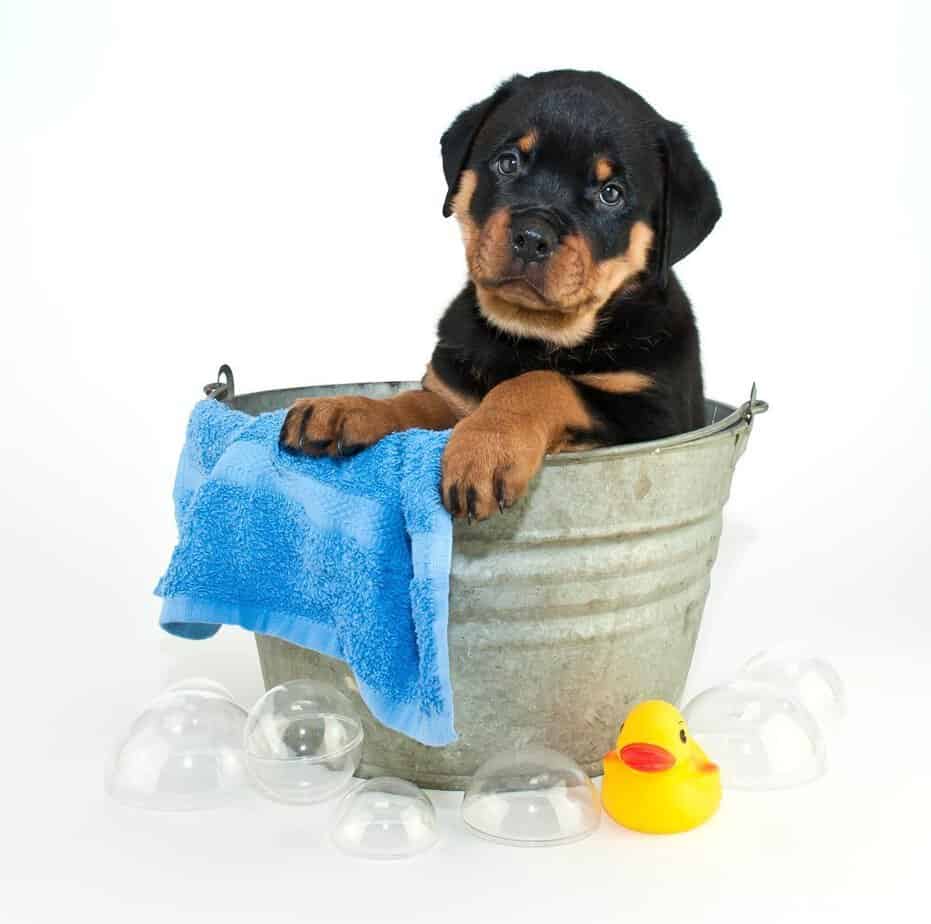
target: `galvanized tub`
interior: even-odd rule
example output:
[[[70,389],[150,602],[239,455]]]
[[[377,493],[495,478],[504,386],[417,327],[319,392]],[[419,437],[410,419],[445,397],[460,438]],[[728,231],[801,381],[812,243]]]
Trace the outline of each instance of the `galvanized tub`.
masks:
[[[394,775],[437,789],[463,789],[481,762],[507,746],[541,743],[572,756],[591,776],[601,772],[601,757],[609,749],[630,706],[649,697],[678,702],[685,685],[719,541],[722,514],[736,463],[745,449],[755,415],[767,407],[753,395],[739,409],[707,400],[707,427],[660,441],[549,456],[526,497],[505,514],[477,525],[455,524],[450,592],[449,648],[459,742],[443,748],[426,747],[377,723],[358,695],[352,675],[343,663],[271,637],[255,637],[266,687],[299,677],[323,678],[350,694],[366,729],[361,776]],[[387,397],[416,383],[379,383],[310,387],[234,395],[232,374],[224,366],[222,380],[206,390],[236,409],[255,414],[288,406],[298,397],[349,394]]]

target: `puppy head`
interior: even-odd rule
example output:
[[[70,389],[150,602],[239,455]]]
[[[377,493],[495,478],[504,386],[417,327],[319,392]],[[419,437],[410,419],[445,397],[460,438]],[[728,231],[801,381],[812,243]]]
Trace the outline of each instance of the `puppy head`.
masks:
[[[582,342],[593,330],[597,313],[614,295],[650,275],[663,286],[669,266],[692,251],[710,231],[721,212],[715,188],[681,126],[664,120],[638,95],[620,83],[597,73],[559,71],[509,79],[493,95],[464,111],[443,135],[441,145],[448,190],[443,214],[455,214],[463,232],[468,267],[485,317],[503,329],[569,346]]]

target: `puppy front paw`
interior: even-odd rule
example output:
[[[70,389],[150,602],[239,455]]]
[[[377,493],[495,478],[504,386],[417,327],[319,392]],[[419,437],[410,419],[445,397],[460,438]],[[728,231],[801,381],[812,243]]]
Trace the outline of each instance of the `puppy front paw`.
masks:
[[[286,416],[279,438],[280,447],[289,452],[312,456],[348,457],[373,444],[383,437],[398,429],[398,422],[392,409],[386,401],[356,396],[340,396],[329,398],[315,398],[299,399],[291,408]]]
[[[460,422],[454,430],[444,452],[442,464],[442,497],[445,508],[456,518],[483,520],[515,503],[526,491],[529,483],[542,464],[545,449],[530,430],[514,423],[505,426],[483,421],[478,414]]]

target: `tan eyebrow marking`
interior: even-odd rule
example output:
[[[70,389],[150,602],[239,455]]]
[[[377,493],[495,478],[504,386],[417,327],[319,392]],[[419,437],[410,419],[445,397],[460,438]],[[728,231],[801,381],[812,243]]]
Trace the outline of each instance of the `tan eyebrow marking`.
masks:
[[[538,140],[538,136],[535,129],[531,129],[517,141],[517,146],[524,154],[528,154],[532,151]]]
[[[603,182],[610,178],[614,173],[614,167],[612,163],[608,158],[602,157],[598,157],[595,162],[595,175],[599,182]]]

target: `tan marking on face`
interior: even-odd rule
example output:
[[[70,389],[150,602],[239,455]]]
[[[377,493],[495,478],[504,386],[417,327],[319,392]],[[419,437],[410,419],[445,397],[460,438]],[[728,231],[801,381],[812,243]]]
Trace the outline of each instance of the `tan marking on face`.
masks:
[[[452,211],[459,223],[467,253],[474,242],[478,237],[478,229],[469,212],[471,202],[478,180],[475,170],[467,169],[460,176],[457,191],[451,202]]]
[[[655,381],[651,376],[638,372],[628,370],[624,371],[603,373],[590,373],[572,376],[576,381],[599,390],[615,394],[634,394],[639,393],[651,387]]]
[[[614,167],[611,161],[604,157],[596,158],[594,172],[598,181],[603,183],[614,175]]]
[[[428,365],[426,373],[421,384],[425,390],[437,396],[443,400],[458,420],[473,412],[479,403],[477,400],[454,389],[441,379],[433,369],[432,365]]]
[[[553,293],[551,298],[565,306],[582,311],[599,308],[628,282],[647,268],[654,234],[651,228],[642,220],[633,225],[627,250],[618,256],[597,262],[594,261],[587,241],[581,235],[571,235],[564,239],[563,245],[548,263],[546,291]]]
[[[504,208],[498,210],[490,216],[483,226],[479,227],[470,214],[470,205],[478,180],[476,172],[470,169],[462,172],[457,192],[452,201],[452,210],[459,224],[464,246],[467,265],[470,275],[476,279],[497,277],[503,274],[510,259],[509,229],[510,225],[510,214],[508,209]]]
[[[517,303],[514,299],[526,297],[527,302],[531,300],[531,296],[509,294],[507,299],[503,298],[495,291],[476,284],[476,290],[480,313],[494,326],[514,336],[542,340],[559,347],[570,348],[581,344],[591,336],[596,324],[596,311],[581,315],[573,313],[529,307]]]
[[[591,293],[591,297],[601,305],[631,279],[647,269],[650,252],[654,239],[654,232],[644,221],[636,221],[632,228],[627,250],[621,255],[599,263],[593,275],[593,282],[587,286]]]
[[[573,234],[563,238],[561,245],[551,257],[546,266],[545,275],[545,288],[554,302],[572,307],[589,299],[584,284],[595,267],[590,248],[584,238],[580,235]]]
[[[609,298],[647,267],[654,235],[652,229],[641,220],[633,225],[627,252],[613,258],[597,262],[593,259],[589,243],[580,235],[568,235],[545,265],[542,293],[522,281],[497,282],[506,276],[511,263],[510,212],[507,208],[496,209],[481,227],[470,215],[470,206],[478,181],[476,172],[470,169],[463,172],[451,204],[461,230],[469,274],[475,284],[480,311],[489,322],[513,336],[535,338],[566,348],[576,346],[590,337],[597,323],[597,314]]]
[[[470,274],[474,280],[489,279],[497,279],[505,275],[511,262],[510,227],[511,218],[509,208],[500,208],[491,214],[485,222],[471,248],[466,248],[467,263]]]
[[[538,140],[538,135],[535,129],[531,129],[517,141],[517,146],[520,151],[525,154],[529,154],[535,146]]]
[[[599,262],[593,261],[590,248],[585,239],[577,235],[568,236],[548,263],[544,284],[545,300],[528,286],[514,282],[493,288],[480,284],[481,274],[473,272],[481,314],[491,323],[514,336],[536,338],[567,349],[576,346],[589,339],[597,324],[599,311],[610,298],[647,267],[654,232],[643,222],[638,222],[632,228],[628,250],[619,256]]]

